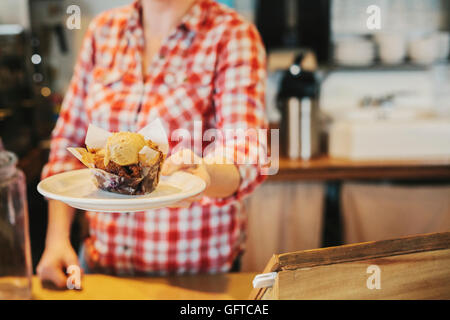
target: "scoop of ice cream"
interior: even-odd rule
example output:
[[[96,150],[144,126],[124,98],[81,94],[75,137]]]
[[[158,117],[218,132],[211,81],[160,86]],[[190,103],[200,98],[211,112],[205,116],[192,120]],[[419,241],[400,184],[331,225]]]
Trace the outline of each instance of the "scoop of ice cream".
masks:
[[[145,138],[141,134],[128,132],[119,132],[111,135],[107,140],[105,151],[105,157],[104,161],[106,167],[110,160],[117,164],[121,166],[125,166],[139,163],[139,152],[146,144]]]

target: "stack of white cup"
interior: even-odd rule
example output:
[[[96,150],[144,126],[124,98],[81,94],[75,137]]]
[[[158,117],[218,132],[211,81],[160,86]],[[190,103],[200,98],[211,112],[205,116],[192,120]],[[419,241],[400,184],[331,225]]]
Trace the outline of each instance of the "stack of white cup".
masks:
[[[361,36],[347,36],[349,37],[344,37],[335,41],[334,54],[335,61],[340,65],[353,66],[366,66],[372,64],[374,60],[375,56],[375,48],[373,42]]]
[[[374,37],[378,47],[378,52],[381,62],[385,64],[398,64],[403,62],[407,53],[413,63],[423,65],[428,65],[433,63],[436,61],[442,61],[448,58],[450,46],[450,36],[449,32],[436,32],[429,34],[411,34],[407,35],[403,33],[392,32],[376,33]]]
[[[375,40],[378,46],[379,54],[382,63],[387,64],[398,64],[404,61],[406,54],[406,39],[404,35],[400,33],[388,32],[384,33],[379,33],[375,34]]]

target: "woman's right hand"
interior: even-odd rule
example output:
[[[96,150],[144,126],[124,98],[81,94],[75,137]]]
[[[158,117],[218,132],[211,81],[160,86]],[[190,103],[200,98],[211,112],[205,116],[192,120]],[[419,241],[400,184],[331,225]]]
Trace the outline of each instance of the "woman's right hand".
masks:
[[[50,245],[47,244],[36,270],[41,281],[49,281],[59,288],[67,288],[67,278],[66,271],[69,266],[74,265],[79,266],[78,257],[69,240],[64,240]]]

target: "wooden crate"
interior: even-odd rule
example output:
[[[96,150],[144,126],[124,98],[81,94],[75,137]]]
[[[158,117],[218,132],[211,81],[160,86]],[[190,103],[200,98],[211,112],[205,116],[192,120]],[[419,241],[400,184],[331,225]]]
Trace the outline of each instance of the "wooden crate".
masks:
[[[274,285],[269,288],[253,289],[249,299],[450,299],[450,232],[445,232],[407,237],[396,239],[370,242],[274,255],[266,266],[264,273],[271,272],[278,272]]]

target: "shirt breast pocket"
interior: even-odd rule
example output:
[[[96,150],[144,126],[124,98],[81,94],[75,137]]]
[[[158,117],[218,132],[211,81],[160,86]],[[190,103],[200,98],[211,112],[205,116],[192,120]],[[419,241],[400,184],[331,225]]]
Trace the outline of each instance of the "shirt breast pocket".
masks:
[[[165,73],[164,78],[164,83],[168,88],[169,94],[175,102],[175,107],[180,107],[184,109],[183,111],[188,111],[193,108],[195,109],[191,111],[197,111],[204,112],[210,105],[214,84],[214,74],[213,70],[198,70],[184,70],[180,71],[170,70]]]

